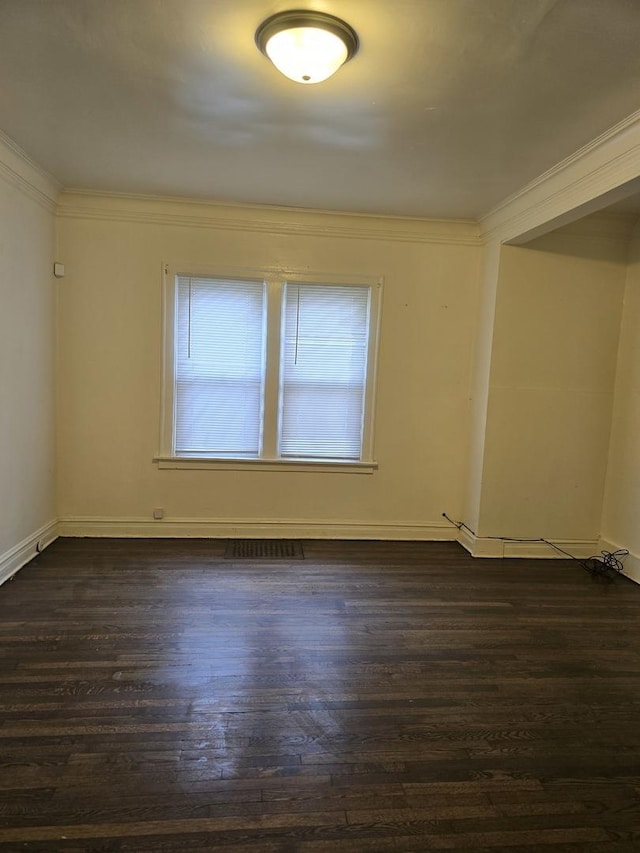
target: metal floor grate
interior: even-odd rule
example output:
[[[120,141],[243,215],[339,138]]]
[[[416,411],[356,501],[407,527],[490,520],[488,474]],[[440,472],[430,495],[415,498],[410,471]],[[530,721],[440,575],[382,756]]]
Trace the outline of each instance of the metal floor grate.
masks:
[[[228,540],[226,548],[224,558],[231,560],[304,560],[304,553],[301,541],[276,539],[272,540],[240,539],[241,540]]]

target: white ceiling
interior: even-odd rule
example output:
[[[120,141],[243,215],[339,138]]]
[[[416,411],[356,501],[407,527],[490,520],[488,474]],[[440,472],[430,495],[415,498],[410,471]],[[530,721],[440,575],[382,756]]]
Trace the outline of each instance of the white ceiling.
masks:
[[[277,0],[0,0],[0,127],[65,186],[386,214],[477,218],[514,191],[640,107],[640,0],[292,0],[291,4]],[[283,78],[257,50],[252,39],[257,25],[276,10],[318,8],[344,18],[358,31],[362,46],[356,57],[324,85],[302,86]]]

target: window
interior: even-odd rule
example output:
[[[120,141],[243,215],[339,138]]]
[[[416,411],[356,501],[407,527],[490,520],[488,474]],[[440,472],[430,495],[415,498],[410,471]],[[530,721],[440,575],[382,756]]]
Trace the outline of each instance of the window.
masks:
[[[381,285],[379,281],[345,280],[320,281],[299,275],[284,281],[276,277],[226,276],[167,269],[165,284],[165,372],[161,453],[157,460],[161,467],[218,467],[210,463],[302,464],[369,470],[375,467],[372,458],[372,417],[376,345]]]
[[[177,282],[177,314],[175,348],[175,430],[174,447],[176,455],[207,455],[225,457],[256,457],[260,452],[264,365],[265,292],[263,283],[251,281],[232,281],[180,276]]]

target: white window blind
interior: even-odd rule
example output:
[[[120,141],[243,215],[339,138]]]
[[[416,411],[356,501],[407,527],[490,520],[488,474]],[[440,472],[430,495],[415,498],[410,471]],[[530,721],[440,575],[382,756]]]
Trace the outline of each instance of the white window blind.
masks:
[[[366,383],[370,304],[370,288],[366,286],[341,286],[287,283],[285,287],[280,378],[280,413],[279,452],[282,457],[293,457],[356,460],[361,459]]]
[[[261,449],[265,347],[266,294],[264,282],[227,280],[200,277],[178,276],[177,285],[175,353],[175,452],[180,455],[199,455],[229,457],[259,457]]]

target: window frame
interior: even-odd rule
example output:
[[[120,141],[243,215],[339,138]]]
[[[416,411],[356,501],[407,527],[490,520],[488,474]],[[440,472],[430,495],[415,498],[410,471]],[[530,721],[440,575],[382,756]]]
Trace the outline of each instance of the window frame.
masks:
[[[160,469],[251,470],[372,473],[378,466],[374,458],[374,421],[380,322],[383,282],[380,276],[332,274],[283,267],[245,268],[164,263],[162,267],[162,378],[159,452],[154,459]],[[178,276],[206,277],[215,279],[265,282],[266,316],[265,365],[261,451],[259,457],[181,456],[175,453],[175,343],[177,284]],[[292,285],[302,284],[370,287],[370,309],[361,455],[359,460],[326,459],[278,456],[282,314],[284,305],[284,289],[287,282]]]

